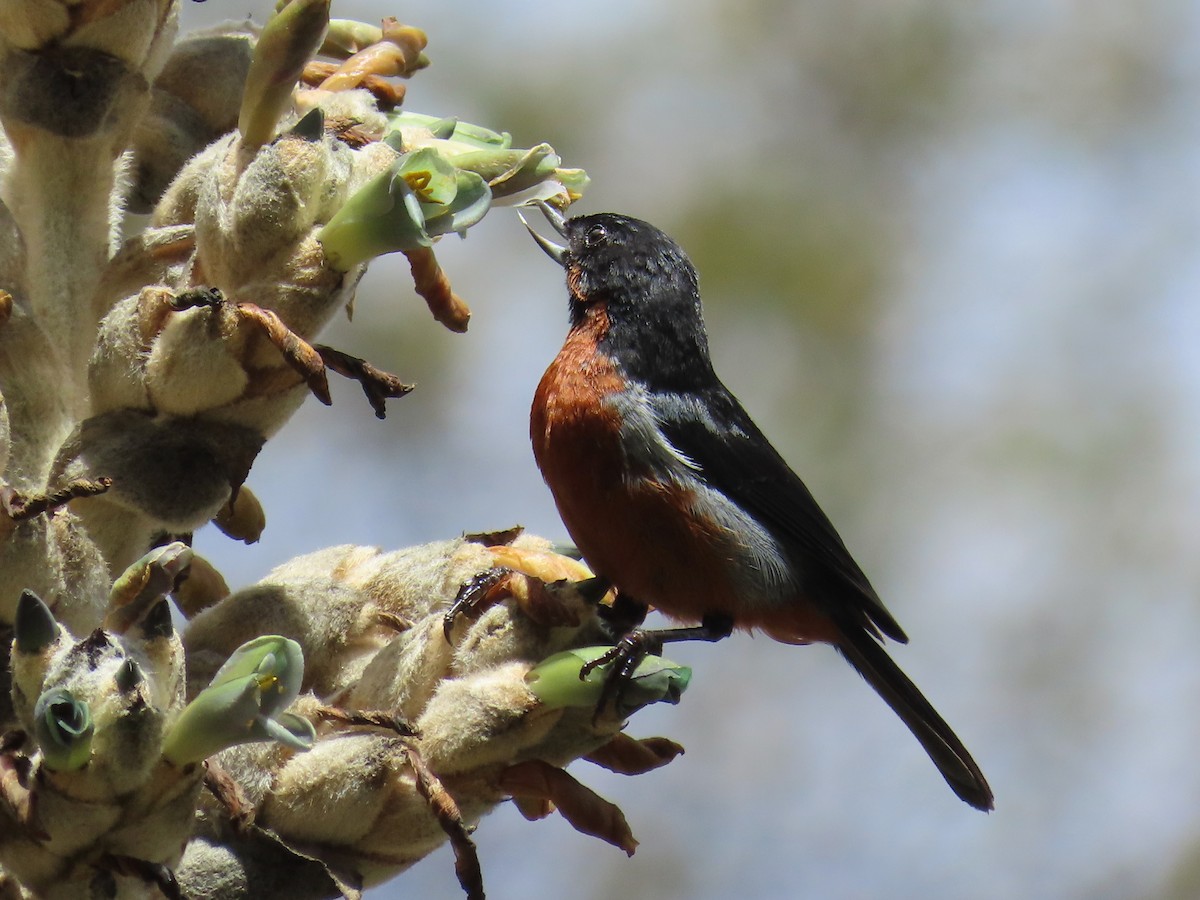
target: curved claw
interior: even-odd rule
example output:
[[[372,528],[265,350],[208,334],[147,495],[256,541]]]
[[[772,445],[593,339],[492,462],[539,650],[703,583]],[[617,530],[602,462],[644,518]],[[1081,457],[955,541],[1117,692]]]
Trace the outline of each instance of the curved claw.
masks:
[[[497,567],[478,574],[461,586],[453,602],[443,617],[443,633],[447,642],[452,643],[451,632],[459,616],[465,613],[476,615],[494,601],[493,589],[511,574],[511,570],[503,567]]]
[[[610,651],[582,666],[579,677],[582,681],[595,669],[604,666],[611,666],[605,676],[602,690],[593,715],[593,723],[597,722],[610,708],[619,713],[621,695],[640,665],[647,656],[661,653],[663,643],[654,632],[634,629],[623,636]]]

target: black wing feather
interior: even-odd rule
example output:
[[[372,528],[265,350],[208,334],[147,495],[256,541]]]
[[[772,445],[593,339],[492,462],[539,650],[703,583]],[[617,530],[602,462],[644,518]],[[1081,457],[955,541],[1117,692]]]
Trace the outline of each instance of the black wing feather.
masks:
[[[699,479],[731,499],[757,519],[788,552],[792,561],[804,574],[804,580],[815,587],[813,600],[827,607],[837,621],[855,620],[872,632],[880,631],[901,643],[907,642],[906,635],[885,607],[829,520],[800,478],[795,474],[746,413],[735,397],[721,383],[697,393],[651,394],[650,403],[660,429],[673,446],[697,465]]]

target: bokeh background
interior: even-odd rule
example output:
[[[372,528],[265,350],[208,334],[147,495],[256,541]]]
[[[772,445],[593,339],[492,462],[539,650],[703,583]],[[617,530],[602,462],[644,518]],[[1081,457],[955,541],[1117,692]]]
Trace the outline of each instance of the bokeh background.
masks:
[[[639,713],[630,733],[675,737],[689,752],[664,770],[632,780],[581,764],[574,774],[623,807],[642,846],[632,860],[552,819],[529,824],[506,805],[476,832],[490,897],[1189,898],[1200,896],[1200,603],[1200,248],[1200,4],[1183,0],[682,0],[499,4],[470,0],[335,0],[335,15],[374,21],[388,13],[428,30],[433,66],[410,82],[407,108],[511,130],[522,147],[545,139],[594,178],[582,210],[631,212],[673,232],[698,264],[717,369],[822,502],[913,641],[894,654],[975,752],[998,795],[995,814],[978,815],[954,799],[907,731],[828,648],[791,648],[748,637],[672,651],[697,672],[683,704]],[[535,384],[566,330],[562,274],[532,245],[511,211],[496,210],[463,241],[443,241],[438,256],[475,313],[467,336],[444,332],[412,293],[403,259],[377,262],[360,291],[354,323],[340,322],[325,339],[420,384],[377,423],[353,384],[337,384],[331,410],[311,402],[262,454],[249,481],[270,516],[262,544],[247,549],[207,530],[196,543],[239,586],[293,555],[344,541],[394,547],[517,523],[551,537],[565,534],[528,451],[527,412]],[[460,896],[445,849],[371,898]],[[270,0],[216,0],[184,10],[187,25],[267,13]]]

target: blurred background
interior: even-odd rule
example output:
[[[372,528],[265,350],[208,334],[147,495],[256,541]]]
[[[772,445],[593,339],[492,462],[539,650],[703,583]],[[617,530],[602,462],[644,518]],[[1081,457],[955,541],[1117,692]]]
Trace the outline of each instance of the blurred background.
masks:
[[[573,774],[623,808],[642,846],[631,860],[554,818],[529,824],[506,804],[475,833],[490,897],[655,898],[1189,898],[1200,896],[1200,658],[1194,637],[1200,628],[1200,303],[1200,3],[1169,0],[973,0],[683,0],[500,4],[468,0],[335,0],[334,15],[373,21],[390,13],[429,32],[432,66],[410,82],[406,108],[510,130],[521,147],[545,140],[594,179],[580,211],[623,211],[652,221],[677,236],[699,267],[717,370],[817,496],[913,641],[893,654],[962,736],[996,789],[996,812],[978,815],[952,796],[907,730],[828,647],[791,648],[748,637],[672,650],[697,671],[683,704],[639,713],[629,733],[670,735],[689,751],[666,769],[632,780],[583,764]],[[346,541],[395,547],[518,523],[546,536],[566,536],[528,450],[528,403],[566,328],[563,274],[534,247],[510,210],[495,210],[463,241],[443,240],[438,257],[475,314],[466,336],[443,331],[413,294],[403,259],[376,262],[359,293],[354,323],[339,322],[323,339],[419,384],[378,423],[353,384],[338,382],[331,410],[311,401],[262,454],[249,481],[270,517],[262,544],[246,549],[207,529],[196,544],[239,587],[298,553]],[[445,848],[370,898],[461,896]],[[265,18],[270,0],[224,0],[185,8],[185,27],[243,15]]]

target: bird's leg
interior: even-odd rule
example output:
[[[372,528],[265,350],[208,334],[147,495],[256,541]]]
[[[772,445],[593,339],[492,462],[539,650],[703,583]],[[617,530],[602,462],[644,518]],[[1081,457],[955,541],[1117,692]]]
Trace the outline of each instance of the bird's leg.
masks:
[[[709,614],[703,618],[700,625],[665,629],[646,630],[635,628],[625,633],[612,649],[581,667],[580,680],[585,679],[595,668],[610,665],[596,710],[597,717],[612,703],[618,700],[622,689],[627,684],[642,661],[649,655],[660,655],[664,644],[686,641],[716,642],[730,636],[733,629],[733,618],[726,614]]]
[[[700,625],[666,629],[643,630],[635,627],[624,634],[610,651],[582,666],[580,678],[584,679],[596,668],[613,663],[626,663],[631,656],[636,659],[630,671],[648,655],[659,655],[664,644],[686,641],[700,641],[715,642],[730,636],[733,628],[733,618],[725,614],[711,614],[704,617]]]

